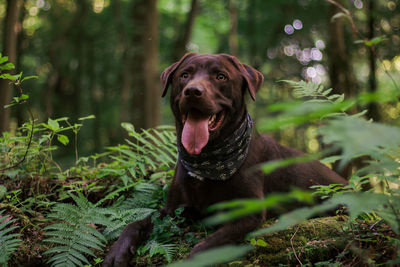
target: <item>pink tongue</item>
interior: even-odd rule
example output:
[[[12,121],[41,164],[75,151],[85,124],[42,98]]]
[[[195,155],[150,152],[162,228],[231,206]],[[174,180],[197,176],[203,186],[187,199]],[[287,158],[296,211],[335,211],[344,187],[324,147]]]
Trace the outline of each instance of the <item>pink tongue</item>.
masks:
[[[189,112],[185,123],[183,129],[181,141],[184,147],[189,154],[200,154],[202,149],[207,143],[209,138],[208,123],[208,117],[201,116],[195,112]]]

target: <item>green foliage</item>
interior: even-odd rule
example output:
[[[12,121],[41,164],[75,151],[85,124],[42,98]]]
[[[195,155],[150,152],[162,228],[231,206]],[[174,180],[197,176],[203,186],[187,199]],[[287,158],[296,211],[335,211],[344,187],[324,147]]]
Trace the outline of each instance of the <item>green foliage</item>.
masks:
[[[81,193],[77,195],[71,195],[72,199],[75,201],[76,205],[64,203],[58,203],[53,207],[51,213],[46,217],[61,222],[50,225],[44,228],[46,236],[49,237],[43,241],[56,245],[43,253],[46,255],[52,255],[48,262],[53,266],[82,266],[89,263],[85,255],[95,256],[94,250],[101,250],[106,240],[104,236],[96,229],[98,225],[109,226],[113,224],[107,216],[107,210],[97,207],[86,199]]]
[[[151,215],[157,211],[162,202],[163,196],[163,188],[154,184],[140,183],[135,186],[134,190],[135,190],[130,198],[117,200],[109,210],[112,216],[113,224],[104,230],[104,234],[107,240],[112,240],[118,238],[125,226],[131,222],[141,220]],[[96,205],[99,205],[106,197],[99,201]]]
[[[251,250],[251,246],[246,245],[238,246],[226,245],[228,246],[224,246],[210,250],[196,254],[191,259],[174,263],[167,266],[170,267],[187,267],[185,266],[198,267],[209,266],[215,264],[227,262],[231,261],[245,254]]]
[[[329,121],[326,126],[322,127],[319,131],[323,138],[323,142],[336,148],[342,150],[342,156],[341,167],[352,158],[361,156],[368,155],[377,160],[382,161],[388,164],[392,163],[396,164],[396,158],[399,158],[400,154],[398,148],[400,145],[400,129],[397,127],[385,125],[378,123],[369,122],[361,118],[353,116],[344,116]]]
[[[144,130],[140,132],[135,131],[133,125],[128,123],[123,123],[122,126],[127,130],[129,135],[133,140],[126,139],[126,144],[107,148],[112,152],[108,157],[113,160],[107,167],[101,169],[98,177],[109,175],[114,176],[118,176],[122,181],[126,185],[133,180],[138,180],[149,175],[152,180],[164,182],[174,174],[171,168],[175,165],[177,157],[176,138],[175,132],[173,128],[168,126],[161,126],[154,129]]]
[[[330,94],[333,89],[331,88],[327,89],[326,90],[322,84],[317,84],[310,82],[306,82],[302,80],[297,82],[289,80],[283,80],[283,82],[290,84],[293,89],[292,95],[296,98],[312,98],[307,102],[320,102],[339,103],[343,102],[344,98],[344,94]]]
[[[272,208],[282,203],[289,203],[295,201],[299,201],[303,202],[312,203],[312,193],[294,189],[289,193],[280,193],[270,194],[264,199],[256,199],[236,200],[214,204],[209,209],[210,212],[225,210],[223,213],[219,213],[205,220],[206,223],[212,225],[225,223],[228,221],[234,220],[245,216],[260,212],[260,210]]]
[[[12,233],[20,227],[13,225],[16,221],[15,219],[11,219],[7,216],[2,216],[5,210],[0,210],[0,265],[6,267],[8,266],[8,262],[10,257],[13,252],[17,250],[17,248],[21,242],[19,238],[20,235],[16,233]]]
[[[168,215],[162,218],[161,219],[160,214],[157,213],[152,216],[153,231],[148,240],[145,244],[138,249],[138,254],[142,255],[148,252],[150,257],[152,257],[157,254],[162,254],[169,264],[172,260],[174,255],[177,251],[178,247],[174,242],[176,242],[178,237],[182,236],[183,231],[178,225],[184,223],[184,218],[181,217],[181,214],[184,208],[180,208],[176,210],[176,217],[172,218]]]

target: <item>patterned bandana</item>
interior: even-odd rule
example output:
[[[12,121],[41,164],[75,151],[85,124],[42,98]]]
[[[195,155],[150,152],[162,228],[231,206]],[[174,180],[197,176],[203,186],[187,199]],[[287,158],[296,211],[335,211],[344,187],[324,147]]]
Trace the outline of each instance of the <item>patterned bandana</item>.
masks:
[[[206,179],[223,181],[229,179],[240,167],[246,158],[250,142],[253,124],[252,119],[248,113],[246,118],[239,128],[230,136],[220,143],[210,147],[208,146],[204,147],[203,151],[198,155],[192,155],[187,153],[185,149],[178,146],[179,159],[184,167],[188,172],[189,175],[202,181]]]

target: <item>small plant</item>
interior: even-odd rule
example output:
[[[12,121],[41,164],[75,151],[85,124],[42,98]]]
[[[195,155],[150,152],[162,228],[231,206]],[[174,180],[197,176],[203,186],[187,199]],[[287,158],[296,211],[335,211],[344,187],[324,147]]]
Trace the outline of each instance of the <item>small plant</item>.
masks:
[[[113,224],[107,216],[107,210],[97,207],[91,203],[81,194],[75,195],[71,194],[72,199],[75,201],[76,205],[63,203],[56,204],[47,218],[59,221],[59,223],[53,224],[44,228],[45,235],[49,237],[43,241],[49,243],[56,245],[43,253],[46,255],[52,255],[48,262],[53,266],[83,266],[83,264],[90,264],[85,255],[89,255],[95,257],[94,250],[102,251],[102,247],[104,246],[106,239],[97,229],[97,225],[110,226]]]
[[[108,156],[115,161],[111,164],[112,172],[120,177],[125,185],[128,183],[129,179],[125,171],[135,180],[150,174],[155,178],[162,180],[165,184],[165,178],[170,176],[171,168],[175,165],[177,158],[176,137],[174,128],[169,126],[161,126],[154,129],[142,130],[141,132],[137,132],[132,124],[128,123],[122,123],[122,127],[127,130],[130,137],[133,138],[133,141],[126,139],[126,144],[107,148],[114,153]],[[107,171],[111,169],[105,167],[102,171]],[[118,168],[114,168],[117,164]]]
[[[8,266],[8,262],[11,255],[15,250],[16,252],[18,245],[22,242],[19,238],[20,235],[16,233],[11,233],[19,227],[17,226],[12,226],[16,219],[11,219],[7,216],[2,216],[5,210],[0,210],[0,266],[4,266],[4,267]]]

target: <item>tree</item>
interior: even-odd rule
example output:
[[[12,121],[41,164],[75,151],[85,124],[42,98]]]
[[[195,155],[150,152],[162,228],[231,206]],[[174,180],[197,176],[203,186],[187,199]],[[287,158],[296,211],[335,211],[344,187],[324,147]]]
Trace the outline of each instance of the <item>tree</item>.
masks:
[[[132,60],[132,82],[133,88],[132,113],[134,125],[138,128],[146,128],[153,127],[159,124],[160,120],[161,91],[159,84],[158,57],[158,17],[157,0],[138,0],[133,2],[132,11],[132,20],[134,28],[133,37],[133,44],[134,48]]]
[[[237,4],[235,0],[228,0],[228,4],[230,21],[230,25],[228,37],[229,50],[232,55],[237,56],[238,56],[238,49],[239,49],[237,28],[238,26],[238,15]]]
[[[376,68],[376,47],[374,46],[369,47],[368,56],[369,65],[368,88],[369,92],[373,93],[377,91]],[[375,24],[375,5],[373,0],[368,0],[368,9],[367,13],[368,19],[368,39],[371,40],[375,37],[375,28],[374,30]],[[371,102],[368,106],[368,111],[367,116],[375,121],[380,121],[380,116],[378,104],[375,102]]]
[[[180,34],[175,44],[175,47],[173,57],[173,61],[177,61],[185,54],[187,45],[190,40],[192,33],[195,19],[198,11],[199,1],[197,0],[192,0],[191,4],[191,8],[186,18],[186,23],[184,24],[184,28],[182,32],[184,34]]]
[[[343,22],[343,18],[336,18],[331,21],[334,16],[341,11],[336,5],[330,4],[329,7],[329,14],[328,19],[330,20],[329,27],[329,46],[328,48],[329,74],[331,86],[336,93],[344,93],[346,97],[351,97],[355,95],[357,89],[354,75],[352,67],[352,61],[347,49],[346,42],[345,30]],[[341,5],[342,5],[342,0],[335,1]]]
[[[3,54],[9,58],[9,61],[15,65],[17,64],[17,38],[20,31],[21,26],[19,22],[19,16],[21,4],[21,0],[7,0],[7,6],[4,26],[3,49]],[[0,133],[9,129],[10,117],[10,109],[5,109],[4,106],[10,103],[12,95],[12,86],[5,80],[0,80]]]

